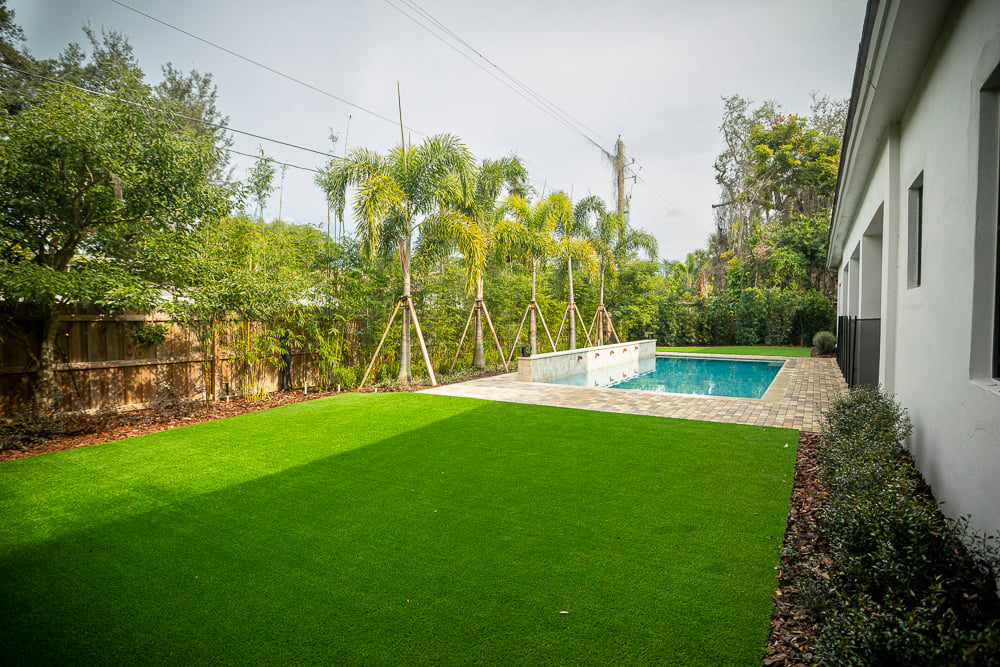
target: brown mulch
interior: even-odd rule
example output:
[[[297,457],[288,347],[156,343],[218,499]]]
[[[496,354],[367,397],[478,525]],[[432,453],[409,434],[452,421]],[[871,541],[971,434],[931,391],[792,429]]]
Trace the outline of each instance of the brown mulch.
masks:
[[[0,449],[0,462],[108,442],[259,411],[300,402],[336,395],[336,391],[322,391],[310,390],[307,397],[300,389],[273,393],[258,401],[247,402],[237,396],[207,404],[201,401],[190,401],[164,406],[116,412],[102,411],[69,419],[63,437],[30,445],[24,449]],[[427,388],[429,384],[412,384],[405,387],[367,387],[339,393],[358,393],[416,391]],[[477,378],[502,374],[502,370],[476,374]],[[464,381],[469,377],[450,381],[444,381],[439,384]]]
[[[793,569],[800,563],[809,562],[822,578],[828,578],[833,565],[829,547],[819,531],[817,514],[823,497],[823,488],[819,479],[818,434],[801,432],[799,439],[791,502],[781,560],[778,569],[778,585],[775,593],[767,655],[763,661],[763,665],[783,667],[804,667],[814,662],[810,648],[815,636],[812,624],[805,609],[797,604],[797,591],[794,585]]]

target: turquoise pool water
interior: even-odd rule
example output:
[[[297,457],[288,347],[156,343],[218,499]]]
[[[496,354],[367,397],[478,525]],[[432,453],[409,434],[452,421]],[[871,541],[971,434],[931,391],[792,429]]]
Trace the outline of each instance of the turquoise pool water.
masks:
[[[675,393],[750,398],[761,398],[783,365],[784,361],[739,360],[697,357],[665,357],[659,356],[642,363],[608,368],[588,373],[569,376],[550,381],[551,383],[578,386],[596,386]]]

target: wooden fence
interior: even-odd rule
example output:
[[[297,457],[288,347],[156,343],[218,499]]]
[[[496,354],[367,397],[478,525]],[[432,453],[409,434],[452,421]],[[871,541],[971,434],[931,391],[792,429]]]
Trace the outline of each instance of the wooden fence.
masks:
[[[104,407],[143,407],[173,397],[186,399],[204,397],[213,387],[205,387],[210,350],[203,351],[193,331],[173,323],[164,315],[108,315],[81,313],[58,316],[57,363],[57,384],[65,411],[94,410]],[[0,418],[10,417],[32,394],[37,375],[29,356],[16,341],[0,336]],[[215,375],[214,396],[239,395],[240,380],[233,354],[219,346]],[[300,388],[308,377],[310,357],[304,350],[292,348],[290,352],[291,386]],[[166,324],[169,328],[165,340],[157,344],[144,344],[137,341],[133,333],[137,328],[152,323]],[[39,322],[24,322],[22,329],[27,335],[35,353],[40,349],[41,329]],[[270,392],[280,388],[280,369],[272,365],[265,369],[263,389]]]

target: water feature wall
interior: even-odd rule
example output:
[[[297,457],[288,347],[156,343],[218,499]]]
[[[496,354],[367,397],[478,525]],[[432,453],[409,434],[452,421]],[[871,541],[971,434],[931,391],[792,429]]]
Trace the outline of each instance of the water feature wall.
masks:
[[[641,359],[654,359],[656,340],[651,339],[541,354],[530,357],[518,357],[518,380],[525,382],[545,382],[562,377],[595,371],[607,367],[637,362]]]

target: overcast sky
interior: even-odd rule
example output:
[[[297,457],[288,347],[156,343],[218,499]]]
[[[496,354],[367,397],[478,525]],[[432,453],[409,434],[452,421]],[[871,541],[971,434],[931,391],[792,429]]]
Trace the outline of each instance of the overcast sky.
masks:
[[[612,153],[619,134],[640,181],[631,185],[631,224],[657,236],[663,258],[676,259],[703,245],[713,226],[712,204],[718,200],[712,165],[720,147],[721,96],[737,93],[755,100],[774,99],[788,112],[808,114],[810,90],[841,98],[849,95],[864,13],[865,0],[659,0],[615,2],[583,0],[416,0],[416,5],[496,65],[588,127],[582,131]],[[425,135],[447,132],[458,135],[478,157],[521,156],[537,189],[571,191],[575,199],[594,193],[614,207],[613,168],[598,148],[481,69],[501,76],[494,67],[437,29],[434,35],[396,9],[418,14],[402,0],[261,1],[121,0],[136,9],[390,119],[398,117],[396,85],[401,87],[403,119],[415,143]],[[35,58],[53,57],[71,41],[86,44],[81,25],[119,30],[128,36],[149,81],[158,82],[162,63],[212,73],[219,90],[219,104],[231,127],[321,151],[330,149],[330,130],[341,136],[335,152],[362,146],[382,153],[400,141],[399,126],[279,76],[107,0],[7,0]],[[285,219],[326,227],[326,204],[309,171],[287,169],[280,212]],[[325,164],[323,156],[236,134],[233,148],[250,154],[262,148],[275,159],[311,169]],[[252,160],[233,155],[237,178],[244,176]],[[276,190],[266,215],[278,215],[279,195]]]

